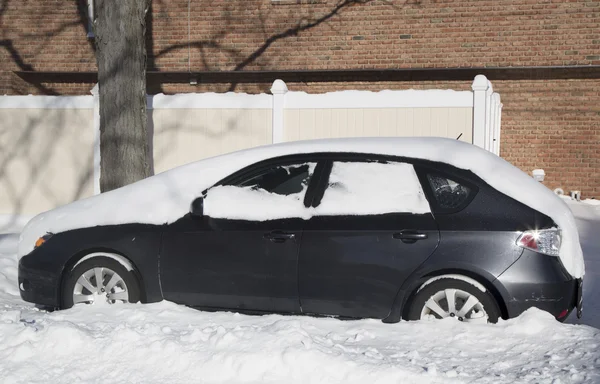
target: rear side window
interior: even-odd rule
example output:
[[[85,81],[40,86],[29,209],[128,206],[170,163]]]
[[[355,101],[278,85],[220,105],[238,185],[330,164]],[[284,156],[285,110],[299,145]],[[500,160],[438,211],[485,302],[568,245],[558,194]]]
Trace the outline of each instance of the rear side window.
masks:
[[[428,174],[427,177],[436,200],[439,206],[444,209],[456,209],[462,206],[468,199],[471,193],[471,189],[465,185],[462,184],[445,176],[432,174]]]
[[[430,212],[429,204],[424,194],[412,164],[393,162],[347,162],[335,161],[332,167],[327,186],[320,204],[316,208],[317,215],[325,216],[342,215],[373,215],[391,213],[406,213],[421,214]]]

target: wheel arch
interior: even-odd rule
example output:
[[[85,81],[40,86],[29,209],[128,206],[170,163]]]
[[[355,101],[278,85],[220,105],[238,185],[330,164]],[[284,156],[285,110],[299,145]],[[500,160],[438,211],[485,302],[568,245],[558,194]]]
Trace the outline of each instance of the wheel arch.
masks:
[[[506,304],[503,297],[493,283],[496,277],[490,276],[484,276],[485,272],[479,273],[467,269],[457,268],[447,268],[424,273],[414,277],[404,284],[396,297],[390,315],[383,322],[396,322],[406,318],[409,309],[413,299],[421,287],[427,282],[432,279],[447,275],[459,275],[471,279],[480,284],[492,295],[500,311],[501,318],[508,319],[508,312]]]
[[[60,276],[60,282],[58,285],[59,291],[58,293],[62,307],[65,280],[66,274],[74,268],[80,262],[86,257],[91,256],[90,259],[94,257],[102,257],[102,256],[114,259],[120,263],[127,269],[127,265],[131,266],[131,270],[138,284],[140,292],[140,302],[147,302],[146,291],[143,278],[139,271],[139,269],[133,261],[122,253],[110,248],[90,248],[92,249],[83,250],[75,254],[68,259],[64,266]]]

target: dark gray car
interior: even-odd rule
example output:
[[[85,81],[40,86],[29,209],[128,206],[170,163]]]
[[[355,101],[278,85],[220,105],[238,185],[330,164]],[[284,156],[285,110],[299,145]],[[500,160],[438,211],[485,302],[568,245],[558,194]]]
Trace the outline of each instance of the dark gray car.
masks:
[[[453,317],[461,321],[490,321],[517,316],[530,307],[536,307],[549,312],[562,322],[581,302],[581,279],[575,279],[565,269],[558,255],[562,235],[552,219],[493,188],[472,172],[440,162],[370,153],[334,153],[330,152],[279,156],[255,163],[225,177],[194,201],[190,212],[170,224],[156,225],[134,223],[75,229],[42,237],[34,250],[20,259],[19,282],[23,300],[59,308],[97,300],[154,302],[164,299],[203,309],[221,309],[255,313],[270,312],[325,315],[353,318],[376,318],[390,321]],[[371,185],[369,196],[348,190],[353,188],[336,169],[347,164],[368,164],[374,168],[406,163],[414,171],[419,189],[412,198],[422,198],[431,209],[426,212],[361,213],[360,206],[385,197],[386,185]],[[260,220],[214,216],[207,204],[215,187],[235,187],[282,196],[300,196],[300,208],[314,213],[309,218],[296,216]],[[351,208],[346,214],[327,196],[352,196],[343,206]],[[244,204],[235,209],[244,211]]]

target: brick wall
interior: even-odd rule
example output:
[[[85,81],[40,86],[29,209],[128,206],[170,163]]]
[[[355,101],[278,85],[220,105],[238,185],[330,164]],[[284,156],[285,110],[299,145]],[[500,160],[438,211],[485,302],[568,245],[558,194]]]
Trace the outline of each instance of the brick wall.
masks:
[[[148,24],[149,69],[157,71],[217,70],[402,68],[429,67],[589,65],[600,65],[600,2],[596,0],[505,0],[501,2],[481,0],[439,0],[377,1],[345,7],[328,17],[337,2],[332,0],[235,0],[191,1],[173,0],[168,2],[154,1]],[[600,80],[545,80],[541,81],[493,81],[494,87],[501,95],[504,106],[502,118],[502,156],[527,171],[540,167],[547,171],[547,186],[583,191],[584,196],[600,196]],[[28,84],[12,72],[19,70],[54,71],[95,71],[93,42],[86,37],[85,7],[70,0],[22,0],[10,2],[0,12],[2,43],[0,51],[0,94],[48,93],[87,94],[93,84]],[[469,88],[469,82],[430,82],[398,83],[329,83],[289,84],[290,89],[320,92],[342,89]],[[229,84],[198,86],[162,84],[163,92],[227,91]],[[240,84],[235,90],[250,92],[267,92],[270,84]],[[322,17],[323,22],[294,34],[295,27],[314,23]]]

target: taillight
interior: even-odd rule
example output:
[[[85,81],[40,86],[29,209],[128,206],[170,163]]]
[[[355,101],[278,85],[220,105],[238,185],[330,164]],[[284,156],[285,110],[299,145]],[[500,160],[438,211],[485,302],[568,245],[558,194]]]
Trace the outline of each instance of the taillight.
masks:
[[[535,230],[523,232],[517,241],[517,245],[522,247],[528,249],[541,253],[558,257],[561,245],[561,229],[553,228],[551,229]]]
[[[558,315],[557,319],[560,319],[566,316],[566,315],[570,312],[566,309],[564,310]]]

